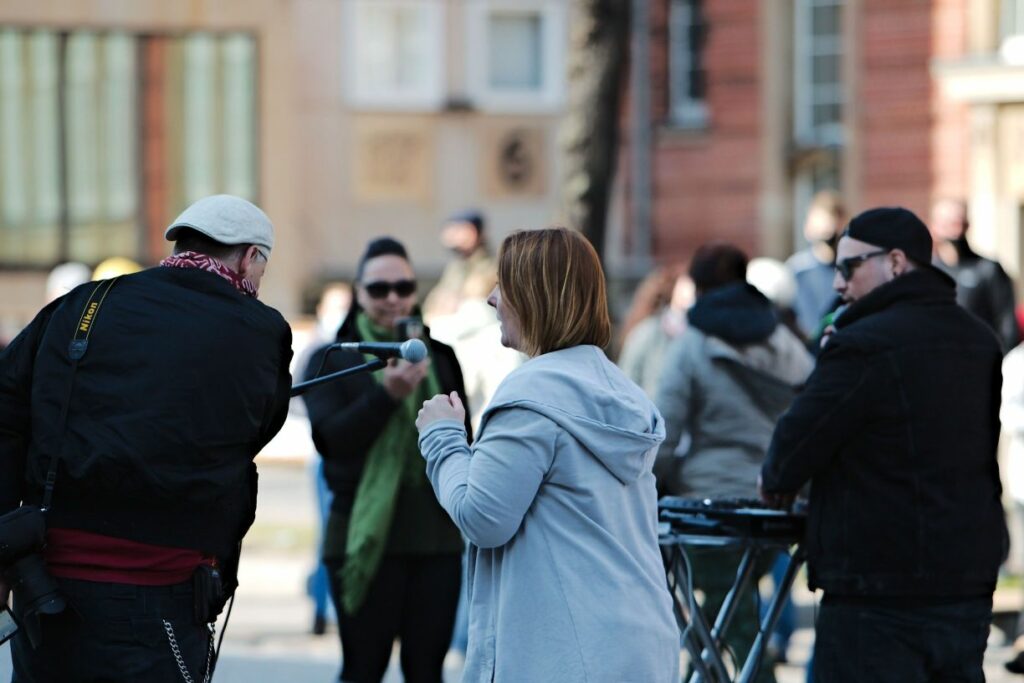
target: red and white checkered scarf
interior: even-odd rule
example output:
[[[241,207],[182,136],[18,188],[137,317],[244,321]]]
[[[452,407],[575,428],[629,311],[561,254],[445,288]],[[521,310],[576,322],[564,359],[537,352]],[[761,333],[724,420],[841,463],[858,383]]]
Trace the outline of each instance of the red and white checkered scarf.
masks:
[[[246,295],[254,298],[258,297],[258,290],[253,284],[219,260],[207,255],[192,251],[185,251],[168,257],[160,262],[160,266],[185,269],[194,268],[217,274],[227,280],[239,291]]]

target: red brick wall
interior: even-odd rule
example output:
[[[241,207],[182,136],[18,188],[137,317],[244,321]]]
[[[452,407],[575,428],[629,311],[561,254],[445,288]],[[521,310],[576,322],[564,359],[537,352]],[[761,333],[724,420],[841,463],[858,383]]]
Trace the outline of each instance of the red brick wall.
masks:
[[[858,39],[861,61],[856,67],[860,84],[856,93],[862,117],[854,123],[859,127],[861,146],[850,152],[859,156],[862,176],[858,179],[864,206],[900,204],[925,216],[930,195],[931,173],[931,114],[930,107],[932,84],[929,69],[931,42],[931,5],[919,0],[864,0]]]
[[[758,6],[754,0],[709,0],[704,4],[710,31],[705,48],[707,74],[708,128],[702,131],[673,130],[668,117],[668,0],[656,0],[651,7],[652,94],[655,129],[653,157],[653,247],[655,259],[662,263],[687,258],[700,244],[711,239],[731,240],[751,253],[758,252],[757,220],[759,128]]]
[[[969,125],[967,105],[950,101],[942,96],[941,88],[935,87],[931,103],[933,116],[932,141],[933,196],[937,197],[950,196],[966,197],[969,189]],[[932,52],[936,60],[961,59],[967,52],[968,0],[933,0],[934,9],[933,18]]]
[[[710,239],[732,240],[753,255],[759,252],[758,212],[760,135],[760,110],[758,0],[705,0],[710,32],[705,50],[708,86],[709,123],[704,131],[683,131],[672,128],[668,115],[668,0],[653,0],[651,10],[651,81],[654,125],[653,176],[654,259],[663,263],[687,258],[697,246]],[[908,207],[926,219],[932,198],[946,194],[965,195],[968,185],[968,124],[965,106],[945,101],[931,75],[932,59],[955,58],[966,53],[967,0],[862,0],[856,49],[855,82],[857,147],[846,150],[858,159],[859,176],[849,180],[862,202],[852,210],[897,203]]]

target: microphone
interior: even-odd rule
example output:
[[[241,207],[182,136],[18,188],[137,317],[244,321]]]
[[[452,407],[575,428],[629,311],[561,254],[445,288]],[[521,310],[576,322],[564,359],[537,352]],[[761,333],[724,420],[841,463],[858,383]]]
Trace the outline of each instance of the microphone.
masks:
[[[346,342],[336,343],[331,346],[340,350],[374,355],[383,358],[390,358],[397,357],[413,363],[419,362],[425,359],[427,355],[426,345],[419,339],[410,339],[403,342]]]

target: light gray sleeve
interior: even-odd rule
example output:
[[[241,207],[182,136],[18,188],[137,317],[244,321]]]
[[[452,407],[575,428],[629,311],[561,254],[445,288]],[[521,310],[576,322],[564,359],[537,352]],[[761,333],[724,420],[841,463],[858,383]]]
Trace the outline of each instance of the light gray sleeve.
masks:
[[[452,420],[437,421],[420,435],[419,446],[427,462],[427,475],[442,506],[465,536],[479,548],[501,547],[515,535],[553,461],[559,429],[553,422],[536,412],[520,408],[510,408],[494,412],[471,450],[467,444],[464,426]]]

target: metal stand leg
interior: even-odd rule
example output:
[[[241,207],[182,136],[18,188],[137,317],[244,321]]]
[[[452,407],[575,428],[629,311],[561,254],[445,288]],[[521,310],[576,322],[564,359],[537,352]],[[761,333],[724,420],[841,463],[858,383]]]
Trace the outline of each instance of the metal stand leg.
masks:
[[[774,594],[757,635],[738,678],[738,683],[750,683],[757,674],[761,663],[763,651],[775,625],[785,601],[788,597],[797,572],[804,560],[805,555],[802,544],[798,544],[792,552],[780,586],[777,586]]]
[[[703,647],[695,630],[702,615],[695,605],[691,588],[690,573],[684,552],[679,544],[675,544],[666,549],[668,569],[675,585],[669,585],[673,600],[675,614],[682,638],[682,644],[688,650],[696,679],[712,680],[711,673],[701,656]],[[706,622],[703,627],[707,629]]]

